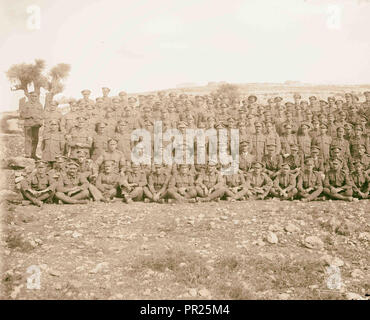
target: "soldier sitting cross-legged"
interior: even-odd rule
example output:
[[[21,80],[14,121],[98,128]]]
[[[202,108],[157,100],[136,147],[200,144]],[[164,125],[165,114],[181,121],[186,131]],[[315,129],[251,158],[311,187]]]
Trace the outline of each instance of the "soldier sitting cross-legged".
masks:
[[[299,174],[298,179],[298,186],[297,184],[299,198],[304,202],[312,201],[319,197],[323,190],[321,172],[314,171],[315,163],[314,159],[310,157],[307,157],[304,162],[304,170]]]
[[[113,160],[105,160],[103,164],[103,170],[99,174],[96,180],[96,186],[98,190],[102,193],[101,201],[106,202],[110,202],[116,197],[120,196],[119,188],[122,183],[122,176],[114,171],[115,164]]]
[[[274,180],[274,184],[270,191],[271,195],[274,197],[280,198],[282,200],[292,200],[297,193],[296,184],[296,175],[290,172],[290,168],[288,163],[284,163],[281,165],[281,169]]]
[[[89,183],[85,176],[77,171],[79,166],[75,161],[70,160],[66,166],[66,173],[61,175],[57,184],[55,197],[65,203],[70,204],[84,204],[88,203],[89,193],[88,186],[89,188]]]
[[[48,163],[45,161],[36,161],[36,171],[32,172],[29,177],[21,181],[21,192],[25,199],[30,200],[34,204],[41,207],[44,201],[51,201],[53,197],[55,189],[55,182],[47,173]]]

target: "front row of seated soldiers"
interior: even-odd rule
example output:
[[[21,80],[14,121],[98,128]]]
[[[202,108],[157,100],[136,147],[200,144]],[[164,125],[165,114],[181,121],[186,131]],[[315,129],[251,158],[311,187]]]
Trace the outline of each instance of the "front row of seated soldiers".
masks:
[[[239,170],[233,174],[223,174],[217,167],[217,163],[210,161],[206,167],[201,165],[192,167],[184,164],[178,165],[176,169],[163,165],[155,164],[151,170],[144,170],[142,165],[134,164],[118,167],[117,159],[103,159],[98,169],[92,165],[92,160],[86,158],[83,152],[79,150],[77,159],[69,159],[62,156],[58,157],[53,169],[49,170],[47,161],[36,161],[36,168],[21,184],[21,190],[23,197],[39,207],[45,202],[49,203],[56,202],[70,204],[85,204],[90,200],[108,202],[121,198],[125,202],[141,201],[162,203],[167,202],[204,202],[224,200],[230,201],[245,200],[262,200],[270,197],[285,200],[299,199],[305,202],[320,199],[335,199],[349,201],[360,199],[370,199],[369,193],[370,189],[369,176],[364,170],[363,162],[356,160],[353,164],[353,171],[350,173],[342,168],[344,162],[338,158],[331,159],[330,168],[325,173],[315,170],[315,158],[306,156],[302,169],[298,171],[288,162],[282,162],[272,175],[263,162],[254,161],[250,170]]]

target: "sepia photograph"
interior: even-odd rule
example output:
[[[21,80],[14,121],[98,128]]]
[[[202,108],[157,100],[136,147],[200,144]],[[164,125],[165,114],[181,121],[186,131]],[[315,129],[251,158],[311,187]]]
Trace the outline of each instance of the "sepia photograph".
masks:
[[[0,300],[129,300],[135,303],[136,316],[174,318],[195,316],[235,318],[235,300],[370,300],[370,0],[158,0],[154,1],[112,0],[0,0]]]

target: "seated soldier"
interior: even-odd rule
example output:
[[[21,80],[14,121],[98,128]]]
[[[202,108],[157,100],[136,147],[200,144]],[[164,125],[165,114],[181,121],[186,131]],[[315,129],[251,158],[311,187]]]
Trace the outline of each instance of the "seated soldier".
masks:
[[[288,163],[284,163],[281,165],[281,169],[274,180],[273,186],[270,191],[270,194],[274,197],[279,198],[282,200],[292,200],[297,193],[296,184],[296,176],[290,172],[290,168]]]
[[[226,191],[226,187],[225,187],[223,178],[221,174],[217,169],[217,163],[213,161],[209,161],[205,174],[200,174],[196,181],[196,189],[198,197],[197,200],[201,202],[206,202],[214,200],[218,201],[223,197]]]
[[[352,186],[353,193],[353,197],[357,198],[358,199],[368,199],[370,198],[369,194],[370,188],[370,179],[369,175],[364,172],[364,168],[363,163],[359,160],[358,160],[353,163],[354,170],[351,174],[351,178],[353,182],[353,188]]]
[[[370,171],[370,157],[367,153],[366,155],[366,147],[363,145],[359,145],[358,147],[358,151],[356,155],[353,159],[353,162],[350,162],[350,167],[351,171],[355,171],[354,170],[353,164],[357,161],[359,161],[362,163],[364,172],[368,175]]]
[[[321,173],[314,170],[315,163],[313,158],[309,157],[304,160],[304,170],[299,174],[298,179],[298,186],[297,184],[298,191],[298,195],[302,200],[304,202],[312,201],[319,197],[323,190]]]
[[[324,183],[324,187],[323,191],[325,195],[332,199],[335,199],[349,201],[353,201],[352,193],[352,183],[348,174],[342,168],[342,161],[338,158],[331,161],[331,169],[326,173]]]
[[[115,164],[113,160],[106,160],[103,165],[103,171],[99,173],[99,174],[96,180],[96,187],[102,194],[101,201],[105,202],[109,202],[120,195],[119,190],[120,186],[122,183],[122,176],[114,171]]]
[[[140,165],[132,162],[131,167],[131,171],[127,171],[122,180],[121,185],[121,191],[123,196],[126,203],[131,203],[134,201],[143,201],[143,189],[147,184],[147,180],[145,172],[142,171]]]
[[[82,176],[88,180],[89,184],[88,188],[94,200],[94,201],[98,201],[102,200],[102,195],[101,193],[94,184],[96,183],[96,179],[98,175],[98,169],[97,167],[92,160],[87,158],[88,153],[85,149],[81,148],[80,149],[76,149],[75,155],[76,154],[75,162],[79,165],[78,170],[78,171]],[[115,164],[114,162],[113,160],[113,164]]]
[[[47,174],[48,174],[51,179],[52,179],[56,182],[58,181],[61,175],[65,170],[66,160],[67,158],[64,156],[60,156],[60,155],[55,157],[55,161],[51,170],[49,170]]]
[[[272,187],[273,183],[267,174],[263,172],[263,164],[257,161],[253,165],[253,170],[247,174],[246,180],[247,184],[247,188],[248,190],[247,195],[252,199],[257,200],[262,200],[266,198],[270,191]]]
[[[164,203],[167,195],[167,191],[170,178],[171,177],[167,170],[159,164],[154,164],[153,170],[149,174],[148,179],[148,183],[147,187],[144,187],[144,193],[147,198],[143,201],[147,202],[151,201],[153,202]]]
[[[267,173],[270,178],[273,179],[277,175],[281,165],[282,161],[282,157],[278,154],[276,152],[276,145],[273,143],[269,142],[267,146],[266,147],[266,151],[267,153],[263,156],[262,161],[264,165],[265,169],[265,173]]]
[[[342,156],[342,152],[340,147],[335,145],[332,145],[331,148],[331,160],[326,162],[326,166],[327,170],[329,170],[331,165],[331,162],[336,159],[340,160],[342,169],[343,170],[347,173],[349,173],[349,171],[347,163],[348,163],[347,159]]]
[[[48,162],[46,161],[36,161],[36,170],[31,173],[27,178],[22,180],[21,185],[21,192],[25,199],[30,200],[34,204],[40,207],[47,201],[50,202],[53,197],[55,189],[55,181],[47,174]]]
[[[89,183],[85,176],[78,172],[79,165],[75,161],[70,160],[66,166],[66,173],[61,175],[58,182],[56,189],[55,197],[60,200],[64,203],[71,204],[84,204],[88,203],[89,193],[88,186],[89,188]]]
[[[313,170],[322,174],[326,171],[325,168],[325,162],[323,158],[321,157],[320,152],[320,147],[317,145],[312,145],[311,148],[311,153],[310,157],[307,157],[312,159],[314,164]]]
[[[240,200],[245,200],[245,197],[244,197],[247,193],[248,189],[246,187],[246,182],[244,174],[246,173],[241,170],[238,170],[238,172],[234,174],[226,174],[222,177],[224,177],[224,183],[226,187],[225,192],[227,202],[228,201],[235,202],[233,201]]]
[[[168,196],[170,197],[169,202],[170,203],[172,199],[179,202],[195,202],[195,198],[197,195],[197,191],[195,187],[194,181],[194,177],[189,171],[188,165],[184,164],[180,164],[178,167],[178,172],[172,175],[169,182],[168,191]]]
[[[298,175],[303,165],[303,157],[304,159],[303,153],[299,150],[299,146],[296,144],[291,144],[289,148],[290,148],[290,154],[286,157],[284,158],[284,162],[288,163],[290,167],[291,171],[291,173],[293,173],[296,175]]]

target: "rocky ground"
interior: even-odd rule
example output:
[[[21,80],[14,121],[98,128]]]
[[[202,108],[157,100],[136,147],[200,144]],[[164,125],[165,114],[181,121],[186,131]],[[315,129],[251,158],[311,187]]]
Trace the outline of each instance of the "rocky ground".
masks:
[[[119,202],[108,204],[92,202],[86,205],[45,205],[42,209],[28,205],[16,205],[2,200],[1,220],[2,228],[0,243],[2,268],[1,272],[0,297],[4,299],[353,299],[369,299],[370,290],[369,253],[370,230],[369,223],[369,201],[350,203],[339,201],[326,201],[307,203],[269,200],[230,203],[226,202],[191,204],[154,204],[136,203],[129,205]],[[18,142],[12,138],[2,142],[7,156],[19,155]],[[11,190],[14,186],[10,185],[16,170],[3,170],[2,178]],[[41,285],[37,289],[37,274]]]

